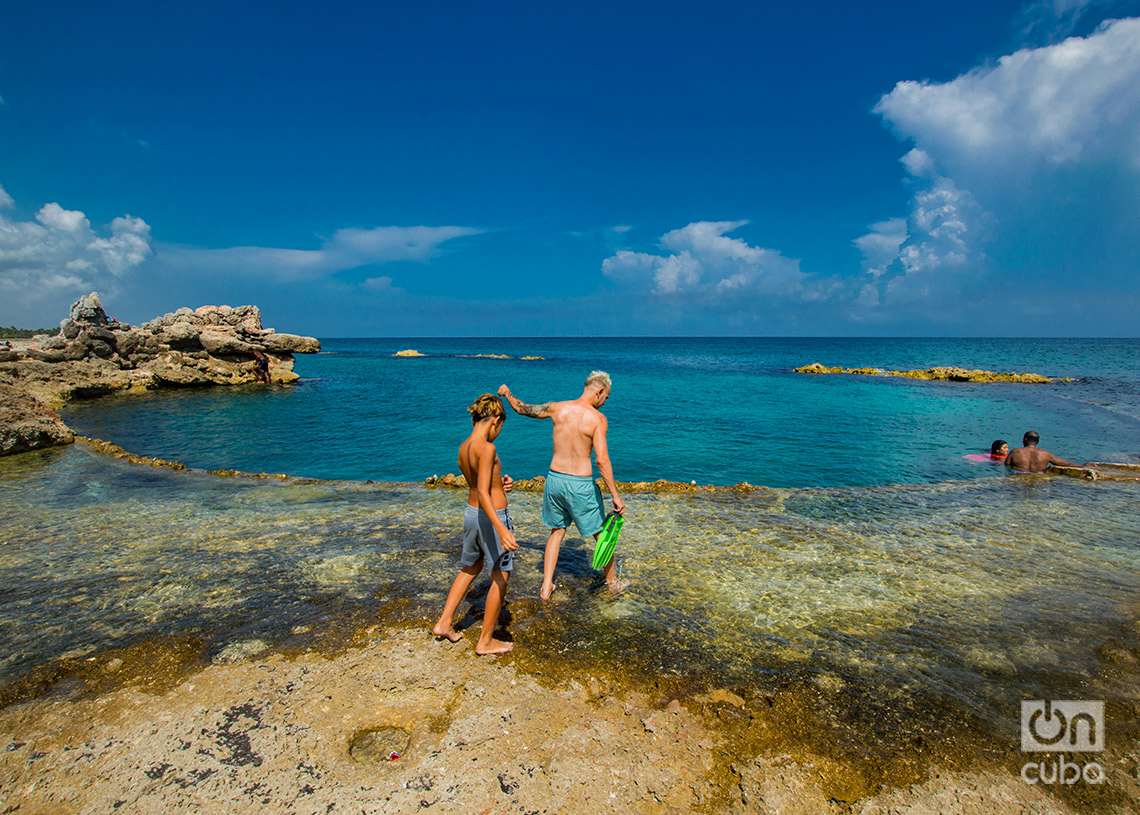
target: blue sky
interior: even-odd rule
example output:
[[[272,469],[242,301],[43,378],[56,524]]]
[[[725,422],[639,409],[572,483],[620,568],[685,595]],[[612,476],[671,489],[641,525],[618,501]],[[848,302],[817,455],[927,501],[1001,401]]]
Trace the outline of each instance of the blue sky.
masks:
[[[438,1],[422,3],[9,3],[0,8],[0,325],[54,326],[78,296],[96,289],[110,315],[135,323],[185,305],[257,303],[268,327],[318,336],[727,335],[1140,336],[1140,2],[1018,2],[773,4],[757,2],[547,4]]]

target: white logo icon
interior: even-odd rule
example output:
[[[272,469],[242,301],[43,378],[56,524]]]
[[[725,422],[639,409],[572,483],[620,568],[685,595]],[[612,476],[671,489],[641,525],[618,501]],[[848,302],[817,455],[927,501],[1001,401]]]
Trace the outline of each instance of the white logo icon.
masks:
[[[1021,704],[1021,750],[1027,752],[1085,752],[1100,751],[1104,749],[1104,701],[1046,700],[1024,700]]]

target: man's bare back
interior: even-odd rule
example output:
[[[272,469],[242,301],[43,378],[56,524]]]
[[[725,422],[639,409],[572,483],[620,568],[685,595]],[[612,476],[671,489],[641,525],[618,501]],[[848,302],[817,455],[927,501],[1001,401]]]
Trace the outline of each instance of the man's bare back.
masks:
[[[553,423],[553,451],[550,469],[571,475],[592,476],[593,468],[591,456],[599,427],[604,425],[607,419],[594,407],[579,400],[551,402],[548,411]]]
[[[626,505],[618,493],[608,452],[606,436],[608,421],[599,409],[608,399],[611,387],[609,375],[597,370],[587,378],[582,394],[578,399],[532,405],[520,401],[504,383],[498,391],[520,415],[541,419],[550,418],[553,424],[553,450],[550,469],[544,489],[543,519],[551,530],[546,546],[543,581],[540,595],[543,600],[549,599],[555,588],[553,580],[562,540],[571,519],[584,535],[592,535],[596,540],[603,525],[604,507],[601,493],[593,482],[592,452],[603,481],[610,494],[614,513],[623,514]],[[609,589],[617,593],[629,584],[617,578],[613,558],[602,569]],[[580,491],[584,484],[568,485],[567,479],[576,479],[588,485],[585,497]]]
[[[1023,438],[1023,446],[1010,451],[1005,460],[1005,465],[1018,472],[1031,473],[1037,473],[1046,472],[1050,466],[1080,467],[1081,465],[1065,460],[1046,450],[1041,449],[1036,446],[1040,436],[1035,431],[1028,431]]]
[[[597,464],[598,470],[612,498],[615,512],[622,513],[625,505],[619,496],[614,481],[606,436],[608,425],[606,417],[598,410],[608,398],[609,390],[605,388],[586,388],[578,399],[532,405],[523,403],[512,394],[508,386],[504,384],[498,390],[499,395],[506,398],[517,413],[534,418],[551,418],[553,425],[552,435],[553,449],[550,470],[570,475],[593,477],[592,452]]]

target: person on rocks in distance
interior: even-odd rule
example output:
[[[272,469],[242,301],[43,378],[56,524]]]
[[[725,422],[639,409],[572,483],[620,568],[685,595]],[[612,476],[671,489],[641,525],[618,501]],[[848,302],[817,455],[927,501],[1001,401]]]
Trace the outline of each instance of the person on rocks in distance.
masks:
[[[553,580],[561,543],[572,519],[582,535],[597,538],[604,525],[605,515],[602,495],[593,478],[592,451],[596,460],[598,470],[612,499],[614,512],[621,515],[626,507],[616,488],[606,440],[607,419],[599,410],[609,397],[612,387],[611,377],[603,371],[594,371],[586,379],[582,395],[573,400],[530,405],[518,400],[505,383],[497,390],[520,415],[541,419],[550,418],[553,423],[553,451],[550,469],[545,482],[542,516],[544,524],[551,529],[545,552],[543,581],[540,593],[542,600],[548,600],[555,588]],[[614,558],[603,569],[607,587],[615,593],[630,585],[616,577]]]
[[[484,393],[468,409],[472,416],[473,431],[459,447],[458,464],[469,486],[463,522],[463,545],[459,572],[450,590],[442,614],[432,630],[435,635],[456,642],[463,637],[453,626],[453,616],[475,577],[481,573],[485,560],[490,567],[492,582],[487,594],[482,628],[474,650],[480,655],[506,653],[513,649],[513,643],[492,638],[513,564],[513,552],[518,549],[507,507],[507,494],[514,483],[501,475],[501,463],[493,443],[502,430],[506,415],[502,400],[489,393]]]
[[[269,365],[269,360],[266,354],[259,350],[253,349],[252,354],[255,360],[255,375],[259,381],[270,384]]]

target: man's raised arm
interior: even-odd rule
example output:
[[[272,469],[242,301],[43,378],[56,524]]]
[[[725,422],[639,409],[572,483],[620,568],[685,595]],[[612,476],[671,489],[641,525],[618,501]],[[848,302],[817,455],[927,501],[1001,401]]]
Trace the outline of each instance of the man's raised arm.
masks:
[[[534,418],[548,418],[550,415],[551,402],[535,405],[524,403],[514,396],[507,385],[503,383],[498,390],[498,394],[507,400],[511,406],[518,414]]]

